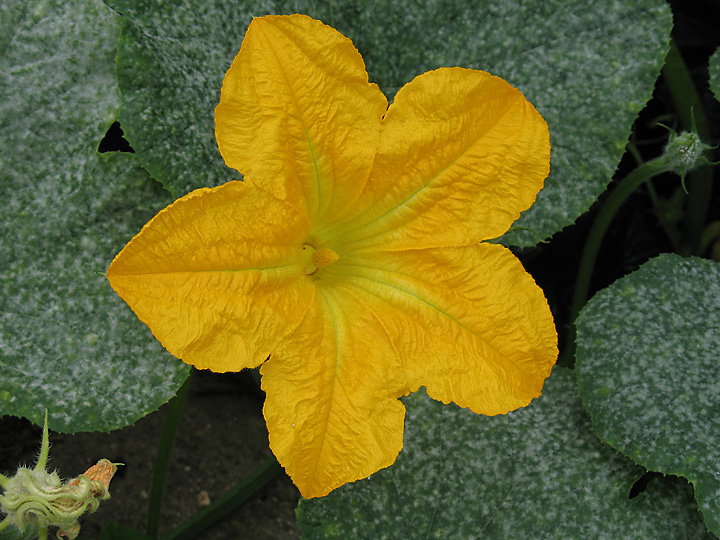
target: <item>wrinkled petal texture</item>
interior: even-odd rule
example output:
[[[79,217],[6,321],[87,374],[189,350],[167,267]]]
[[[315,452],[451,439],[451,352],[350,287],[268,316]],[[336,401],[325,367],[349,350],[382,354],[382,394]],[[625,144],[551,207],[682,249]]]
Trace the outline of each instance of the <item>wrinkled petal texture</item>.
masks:
[[[424,385],[432,397],[490,415],[502,414],[527,404],[539,394],[558,353],[553,319],[542,292],[512,253],[502,246],[478,243],[502,235],[535,198],[549,170],[549,138],[545,121],[514,87],[489,73],[448,67],[420,75],[400,90],[390,108],[377,86],[369,83],[362,59],[350,41],[331,28],[302,15],[255,18],[226,77],[216,115],[216,136],[225,162],[245,175],[245,181],[191,193],[157,215],[117,257],[107,272],[112,285],[173,354],[194,365],[222,371],[261,365],[270,447],[305,497],[316,497],[392,464],[402,447],[404,408],[398,399]],[[302,244],[335,251],[339,259],[307,276]]]
[[[446,403],[452,401],[475,412],[489,415],[502,414],[526,405],[538,395],[557,357],[557,338],[552,316],[542,291],[511,252],[502,246],[489,243],[463,247],[414,249],[357,253],[326,269],[327,279],[343,283],[383,322],[376,332],[378,339],[389,339],[398,354],[407,391],[415,391],[422,385],[426,386],[430,396]],[[365,356],[358,356],[355,361],[370,362]]]
[[[365,477],[393,463],[402,446],[404,408],[397,398],[425,385],[430,396],[447,403],[452,402],[486,415],[502,414],[527,404],[539,394],[558,353],[553,317],[541,290],[508,249],[500,245],[482,244],[465,247],[355,253],[322,270],[314,279],[318,298],[291,340],[276,345],[277,353],[261,367],[266,398],[264,410],[272,449],[305,498],[325,495],[344,483]]]
[[[216,109],[216,135],[221,153],[227,165],[240,171],[245,177],[306,212],[313,224],[347,210],[367,181],[376,151],[381,118],[387,108],[387,100],[377,86],[369,83],[363,60],[351,41],[330,27],[303,15],[258,17],[250,23],[240,51],[224,79],[220,103]]]
[[[238,182],[230,182],[217,188],[196,190],[163,210],[142,229],[115,258],[107,272],[110,284],[173,355],[200,368],[209,368],[215,371],[234,371],[259,365],[274,349],[275,345],[298,325],[314,296],[314,289],[303,273],[300,262],[301,240],[307,233],[309,226],[306,218],[289,205],[256,187]]]
[[[484,72],[459,68],[442,68],[417,77],[398,92],[383,121],[378,152],[370,177],[355,207],[357,213],[350,222],[342,224],[343,231],[337,238],[348,247],[370,245],[428,247],[464,245],[501,236],[534,201],[549,171],[550,144],[547,124],[520,92],[501,79]]]
[[[318,280],[317,285],[318,297],[291,342],[278,345],[278,353],[261,366],[262,386],[266,393],[264,411],[272,450],[305,497],[323,496],[342,484],[362,478],[392,464],[403,445],[404,407],[396,398],[406,392],[402,379],[399,358],[377,314],[365,308],[354,292],[340,287],[327,287]]]

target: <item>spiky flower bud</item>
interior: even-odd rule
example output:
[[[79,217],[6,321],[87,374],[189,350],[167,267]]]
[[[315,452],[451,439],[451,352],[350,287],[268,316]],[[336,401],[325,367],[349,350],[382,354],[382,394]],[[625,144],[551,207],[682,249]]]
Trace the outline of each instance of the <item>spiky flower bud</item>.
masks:
[[[49,448],[49,443],[46,413],[40,457],[34,468],[20,467],[14,476],[10,478],[0,475],[0,484],[4,490],[0,498],[0,510],[7,515],[0,524],[0,530],[13,524],[23,532],[29,527],[34,526],[38,528],[40,540],[47,540],[48,527],[58,527],[57,538],[73,540],[77,537],[80,529],[78,520],[84,513],[91,513],[98,509],[100,501],[110,499],[109,484],[118,466],[105,459],[101,460],[78,477],[63,483],[56,472],[50,472],[46,470]]]
[[[697,133],[684,131],[677,135],[671,134],[665,149],[665,156],[668,161],[669,168],[676,172],[683,178],[690,171],[702,163],[708,163],[704,155],[711,147],[701,141],[700,137]]]

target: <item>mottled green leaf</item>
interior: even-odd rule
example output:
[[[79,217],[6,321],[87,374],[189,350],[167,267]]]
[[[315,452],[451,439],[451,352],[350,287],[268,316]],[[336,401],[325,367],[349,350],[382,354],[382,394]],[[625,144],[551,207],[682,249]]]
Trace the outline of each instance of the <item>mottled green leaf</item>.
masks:
[[[597,294],[582,311],[577,323],[577,369],[580,394],[592,418],[593,426],[600,438],[648,469],[683,476],[694,485],[695,494],[709,530],[720,535],[720,362],[720,266],[712,261],[666,254],[649,261],[638,270]]]
[[[154,410],[171,397],[187,375],[187,367],[168,355],[109,286],[103,274],[112,258],[149,217],[169,201],[169,196],[142,169],[133,155],[97,154],[98,144],[119,109],[119,94],[114,75],[115,44],[118,36],[117,15],[98,0],[12,1],[9,6],[20,6],[11,20],[2,20],[0,36],[12,35],[0,59],[0,250],[0,414],[25,416],[40,424],[46,407],[50,411],[50,428],[60,431],[105,430],[121,427]]]
[[[403,400],[407,406],[405,446],[394,465],[366,479],[341,487],[322,499],[302,500],[297,513],[304,540],[337,539],[432,539],[445,540],[500,539],[681,539],[708,538],[687,484],[667,479],[654,479],[645,492],[630,500],[630,488],[643,470],[598,440],[591,429],[589,419],[575,393],[577,384],[571,371],[556,367],[544,390],[544,395],[526,407],[503,416],[487,417],[431,400],[422,391]]]
[[[502,242],[530,246],[576,220],[607,186],[622,155],[634,119],[649,98],[665,56],[671,23],[670,9],[663,0],[614,0],[607,2],[517,0],[509,2],[450,0],[421,2],[401,0],[315,2],[311,0],[181,0],[170,4],[145,0],[107,0],[110,5],[124,15],[117,70],[123,95],[122,123],[144,166],[177,196],[197,187],[215,185],[239,176],[223,165],[214,140],[213,110],[219,100],[221,81],[239,47],[251,15],[302,12],[325,21],[352,39],[364,57],[371,77],[389,97],[417,74],[442,66],[461,66],[485,70],[502,77],[523,91],[549,123],[553,148],[551,175],[535,204],[516,225],[534,229],[537,234],[518,230],[505,236]]]
[[[14,2],[6,2],[0,3],[0,55],[7,49],[15,34],[19,21],[21,21],[29,8],[29,3],[16,1]]]
[[[35,540],[38,536],[38,532],[36,526],[31,526],[27,528],[25,532],[21,532],[16,526],[10,526],[0,532],[0,540]]]
[[[720,48],[710,57],[709,64],[709,83],[711,91],[713,92],[717,100],[720,101]]]

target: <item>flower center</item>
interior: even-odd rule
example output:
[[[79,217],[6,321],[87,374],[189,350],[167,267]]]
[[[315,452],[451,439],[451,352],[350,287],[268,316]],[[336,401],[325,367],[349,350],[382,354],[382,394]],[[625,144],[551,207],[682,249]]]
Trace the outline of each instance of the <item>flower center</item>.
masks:
[[[309,244],[304,244],[302,248],[302,252],[303,272],[307,275],[313,275],[319,268],[323,268],[331,265],[339,258],[338,254],[329,248],[321,248],[317,249],[313,246]]]

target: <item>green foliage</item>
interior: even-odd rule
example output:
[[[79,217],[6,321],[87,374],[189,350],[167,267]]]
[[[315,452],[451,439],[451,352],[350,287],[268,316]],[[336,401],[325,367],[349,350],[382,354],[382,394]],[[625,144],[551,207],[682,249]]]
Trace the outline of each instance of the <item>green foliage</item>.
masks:
[[[571,371],[556,367],[544,390],[544,394],[527,407],[502,416],[486,417],[431,400],[421,391],[405,399],[407,412],[404,448],[394,465],[366,479],[342,487],[321,499],[302,500],[297,513],[304,539],[405,539],[540,538],[644,539],[648,538],[679,539],[708,538],[687,484],[656,478],[644,493],[629,500],[630,488],[644,471],[599,441],[590,428],[590,421],[575,393],[575,379]]]
[[[576,220],[607,186],[624,151],[633,120],[649,98],[665,56],[671,23],[670,10],[663,0],[622,0],[590,4],[576,0],[492,2],[386,0],[315,2],[311,0],[276,1],[182,0],[172,4],[131,0],[108,0],[108,4],[123,14],[117,73],[123,96],[121,122],[144,167],[178,197],[196,187],[216,185],[239,176],[223,164],[214,141],[213,110],[217,104],[223,75],[236,55],[251,17],[274,13],[302,12],[325,21],[353,40],[365,59],[371,79],[390,97],[417,74],[443,66],[460,66],[485,70],[502,77],[521,90],[543,115],[550,127],[553,150],[551,173],[534,206],[516,224],[519,228],[502,239],[505,244],[531,246]]]
[[[23,533],[16,526],[11,526],[0,531],[0,540],[34,540],[38,538],[38,529],[34,526],[29,526]]]
[[[714,94],[717,100],[720,101],[720,48],[710,57],[709,66],[709,82],[710,88]]]
[[[718,418],[720,401],[720,265],[711,261],[666,254],[653,259],[634,272],[597,294],[582,311],[578,321],[577,373],[580,395],[592,417],[593,426],[600,438],[648,469],[683,476],[694,485],[696,497],[709,531],[720,534],[720,425]]]
[[[0,412],[40,420],[48,407],[51,427],[57,431],[106,430],[125,426],[165,403],[184,382],[189,368],[170,356],[109,287],[103,273],[114,255],[163,205],[196,187],[217,185],[240,176],[223,164],[214,138],[213,111],[218,102],[222,79],[237,51],[252,15],[300,12],[322,19],[352,39],[365,59],[371,77],[391,99],[402,85],[426,70],[455,65],[485,70],[502,77],[521,90],[549,122],[553,147],[552,171],[536,203],[501,242],[529,247],[575,221],[605,189],[624,151],[632,123],[649,98],[667,50],[671,18],[666,2],[659,0],[465,2],[461,0],[377,0],[317,2],[310,0],[106,0],[122,17],[97,0],[9,0],[0,5],[0,381]],[[643,467],[689,479],[706,523],[702,523],[689,484],[675,478],[653,478],[645,492],[630,500],[628,492],[645,470],[598,440],[578,398],[573,374],[557,367],[543,394],[528,407],[493,419],[430,400],[423,392],[408,397],[405,448],[395,465],[320,499],[303,501],[297,513],[306,539],[485,538],[710,538],[704,527],[720,535],[720,427],[716,418],[720,405],[720,269],[715,263],[663,254],[595,296],[578,319],[578,376],[581,395],[599,437]],[[109,126],[118,117],[137,155],[99,155],[96,148]],[[123,526],[109,525],[101,535],[108,539],[146,537]],[[710,60],[710,87],[720,100],[720,52]],[[0,532],[0,540],[28,539],[11,526]],[[166,193],[148,172],[173,193]]]
[[[170,200],[129,155],[98,155],[97,147],[120,105],[113,67],[118,32],[116,15],[99,1],[13,2],[12,16],[0,22],[6,46],[0,57],[0,196],[3,202],[0,212],[0,374],[0,414],[22,415],[40,424],[46,407],[50,412],[50,428],[60,431],[108,430],[128,425],[168,400],[187,376],[188,368],[169,356],[108,285],[103,274],[112,258],[146,220]]]

